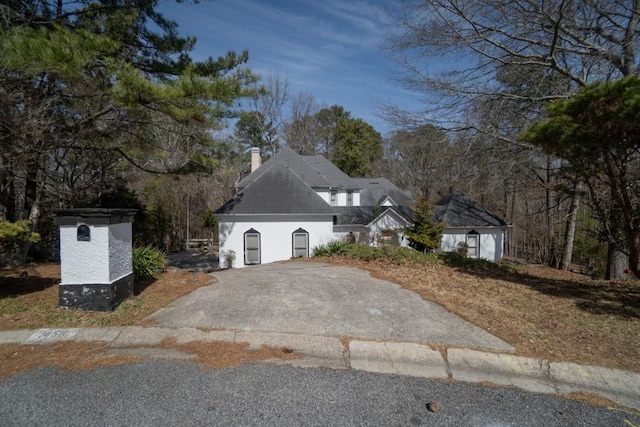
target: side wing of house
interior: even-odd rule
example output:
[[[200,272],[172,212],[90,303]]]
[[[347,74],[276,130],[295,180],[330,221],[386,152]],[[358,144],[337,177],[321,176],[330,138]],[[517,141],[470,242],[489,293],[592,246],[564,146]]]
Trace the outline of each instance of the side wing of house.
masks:
[[[455,192],[441,200],[434,205],[434,222],[445,222],[441,246],[441,251],[455,251],[464,243],[467,248],[467,257],[484,259],[496,262],[503,258],[504,249],[506,222],[480,205],[459,192]]]
[[[456,251],[462,244],[466,244],[468,257],[473,258],[484,259],[495,262],[502,260],[503,253],[505,233],[503,228],[493,227],[460,228],[450,227],[445,227],[442,234],[442,242],[440,250],[450,252]]]

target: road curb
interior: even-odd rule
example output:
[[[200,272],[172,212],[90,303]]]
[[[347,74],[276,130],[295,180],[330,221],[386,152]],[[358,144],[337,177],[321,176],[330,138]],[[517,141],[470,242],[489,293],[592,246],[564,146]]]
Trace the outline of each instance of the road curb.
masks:
[[[534,392],[550,394],[557,391],[550,379],[549,368],[549,363],[543,359],[529,358],[507,354],[500,354],[464,349],[453,348],[447,350],[448,365],[453,379],[466,382],[489,382],[500,385],[513,386]]]
[[[623,370],[578,364],[569,362],[550,363],[550,376],[560,394],[566,394],[574,392],[586,392],[598,394],[617,402],[624,406],[640,410],[640,374]]]
[[[433,350],[429,347],[421,344],[400,342],[377,342],[353,340],[348,343],[349,355],[349,361],[351,369],[382,373],[388,373],[430,378],[448,378],[446,363],[439,351]]]
[[[263,345],[289,348],[300,354],[303,358],[290,361],[272,361],[300,367],[322,367],[334,369],[351,369],[377,373],[394,374],[435,379],[452,379],[457,381],[478,383],[487,382],[547,394],[567,394],[575,392],[595,393],[612,400],[625,407],[640,410],[640,374],[621,370],[566,362],[550,364],[546,359],[533,358],[461,348],[448,348],[444,354],[423,343],[370,341],[352,338],[346,345],[337,337],[265,332],[216,330],[204,331],[194,328],[181,328],[141,327],[130,327],[49,329],[0,331],[0,344],[49,344],[62,341],[107,341],[113,352],[121,352],[131,347],[155,347],[168,338],[174,338],[177,345],[192,342],[245,342],[255,349]],[[159,358],[170,358],[173,353],[166,351],[157,353]],[[144,353],[149,357],[154,357],[152,351]]]

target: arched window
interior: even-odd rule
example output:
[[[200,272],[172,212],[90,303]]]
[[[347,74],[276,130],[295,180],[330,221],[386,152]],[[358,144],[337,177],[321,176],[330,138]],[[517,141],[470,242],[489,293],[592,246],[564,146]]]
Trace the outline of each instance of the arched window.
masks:
[[[480,252],[480,235],[477,231],[473,230],[466,234],[467,252],[467,257],[476,259],[479,258]]]
[[[260,264],[261,262],[261,252],[260,233],[252,228],[244,233],[244,261],[245,265]]]
[[[303,257],[309,257],[309,235],[307,231],[301,228],[300,228],[293,232],[292,237],[292,255],[294,258]]]
[[[91,233],[90,228],[87,224],[82,224],[77,227],[77,241],[90,241],[91,239]]]

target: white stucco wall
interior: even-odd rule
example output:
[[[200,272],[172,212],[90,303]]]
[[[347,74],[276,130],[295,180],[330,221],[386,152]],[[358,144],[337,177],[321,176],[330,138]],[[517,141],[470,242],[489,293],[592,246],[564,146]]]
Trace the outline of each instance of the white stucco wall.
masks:
[[[336,206],[347,206],[347,190],[337,190]],[[330,190],[327,188],[323,188],[321,189],[315,188],[316,193],[328,204],[330,204]],[[360,206],[360,190],[353,190],[353,202],[352,206]]]
[[[132,246],[132,223],[122,223],[118,224],[113,224],[109,226],[109,263],[110,271],[109,275],[110,283],[115,281],[132,273],[133,271]]]
[[[224,254],[232,249],[236,255],[234,268],[244,268],[244,233],[252,228],[260,233],[261,251],[261,264],[291,259],[292,255],[292,233],[301,228],[309,233],[309,251],[311,257],[313,248],[319,245],[323,245],[335,239],[333,232],[333,216],[291,215],[281,216],[257,215],[255,216],[238,216],[231,218],[220,217],[219,222],[220,254],[221,266],[224,266]]]
[[[406,222],[399,217],[395,212],[387,211],[385,214],[380,216],[370,224],[370,234],[374,240],[372,243],[374,246],[378,245],[378,239],[382,230],[395,230],[398,235],[399,244],[402,246],[408,246],[408,240],[404,238],[402,231],[406,226]]]
[[[89,225],[91,236],[91,241],[77,241],[77,228],[74,224],[70,226],[60,226],[60,247],[61,269],[61,284],[101,284],[110,283],[109,276],[109,230],[107,225]]]
[[[445,228],[443,231],[441,250],[451,252],[456,250],[460,242],[466,242],[466,236],[470,231],[474,230],[480,234],[480,258],[496,262],[502,259],[504,244],[504,229],[496,228]]]
[[[314,191],[328,204],[330,204],[330,192],[328,188],[314,188]]]

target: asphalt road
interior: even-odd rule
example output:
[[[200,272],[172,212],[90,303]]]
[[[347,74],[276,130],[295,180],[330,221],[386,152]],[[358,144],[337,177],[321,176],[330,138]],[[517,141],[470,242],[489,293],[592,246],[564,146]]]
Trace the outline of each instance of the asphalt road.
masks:
[[[304,369],[263,364],[207,371],[192,363],[159,361],[155,360],[134,364],[99,368],[92,371],[63,372],[56,368],[47,368],[13,376],[0,382],[0,425],[5,426],[251,426],[402,426],[423,425],[448,426],[620,426],[640,424],[640,414],[590,406],[574,401],[512,389],[482,387],[478,385],[438,382],[417,378],[327,369]],[[428,412],[426,405],[433,400],[439,404],[439,412]]]

